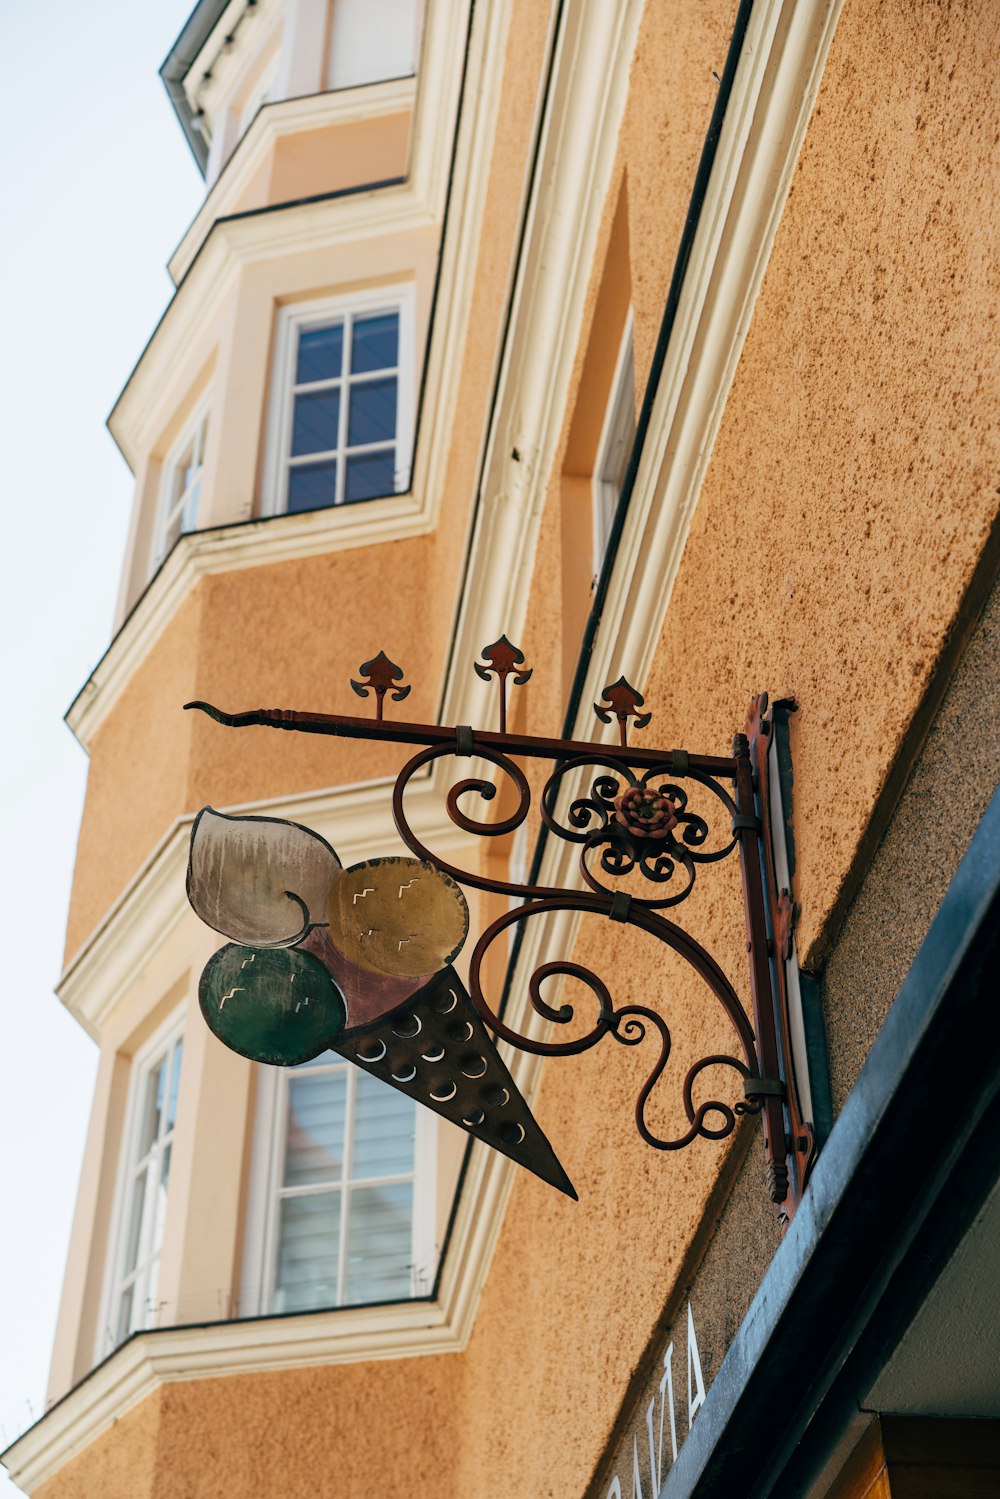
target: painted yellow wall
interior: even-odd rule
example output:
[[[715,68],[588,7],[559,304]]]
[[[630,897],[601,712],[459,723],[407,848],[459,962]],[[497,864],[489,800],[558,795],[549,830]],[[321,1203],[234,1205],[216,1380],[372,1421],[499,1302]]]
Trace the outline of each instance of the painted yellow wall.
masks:
[[[955,623],[997,513],[996,340],[983,333],[992,224],[986,191],[997,104],[990,56],[996,17],[988,0],[949,10],[846,4],[686,549],[646,696],[657,715],[649,732],[702,751],[725,752],[757,689],[799,698],[795,748],[801,949],[807,963],[822,952],[863,839]],[[150,1397],[36,1492],[46,1499],[196,1493],[314,1495],[319,1472],[346,1499],[394,1486],[415,1496],[582,1496],[603,1453],[631,1374],[651,1342],[725,1166],[726,1149],[707,1142],[665,1159],[637,1140],[630,1109],[650,1062],[649,1047],[598,1051],[546,1068],[535,1109],[582,1195],[575,1205],[521,1172],[516,1178],[467,1353],[450,1356],[173,1384]],[[409,665],[414,616],[422,634],[412,713],[433,712],[510,258],[544,28],[526,0],[515,19],[516,48],[491,186],[440,535],[392,547],[390,590],[384,555],[367,550],[212,579],[199,587],[98,737],[81,841],[68,948],[77,947],[171,819],[206,798],[221,803],[388,771],[390,759],[346,746],[334,766],[324,743],[171,718],[184,694],[334,708],[356,663],[379,645]],[[626,202],[639,388],[649,367],[677,243],[732,15],[729,3],[698,8],[665,1],[647,8],[564,435],[548,497],[524,649],[537,669],[524,713],[532,730],[551,732],[563,682],[560,629],[562,482],[617,205]],[[695,983],[633,931],[609,935],[583,929],[574,957],[616,975],[616,998],[668,994],[675,1078],[693,1057],[729,1040]],[[685,921],[744,988],[736,868],[722,867],[688,904]],[[678,1127],[677,1094],[668,1091],[650,1115],[662,1130]],[[342,600],[378,598],[379,640],[371,641],[368,617]]]
[[[276,142],[269,181],[269,202],[274,203],[286,202],[318,193],[326,193],[405,176],[411,120],[410,111],[367,120],[283,137]]]

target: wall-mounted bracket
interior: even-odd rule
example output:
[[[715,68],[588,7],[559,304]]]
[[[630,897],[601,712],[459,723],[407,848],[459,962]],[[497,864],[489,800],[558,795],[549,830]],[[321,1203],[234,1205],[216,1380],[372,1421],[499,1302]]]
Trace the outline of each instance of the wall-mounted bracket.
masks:
[[[264,709],[230,715],[204,702],[188,703],[228,727],[260,726],[338,737],[396,742],[419,747],[398,775],[392,795],[394,823],[407,849],[440,878],[517,901],[478,935],[469,960],[469,999],[488,1031],[518,1048],[543,1056],[579,1055],[609,1035],[623,1045],[636,1046],[651,1033],[659,1039],[659,1054],[639,1093],[634,1114],[639,1135],[657,1150],[680,1150],[698,1138],[721,1139],[733,1133],[740,1115],[761,1114],[769,1195],[781,1223],[789,1222],[806,1184],[816,1146],[797,1074],[787,971],[792,955],[793,907],[776,862],[771,766],[772,721],[765,696],[753,699],[745,733],[736,736],[729,757],[632,746],[625,741],[627,721],[644,728],[652,715],[638,712],[643,697],[622,678],[608,687],[595,711],[604,723],[616,716],[621,743],[613,745],[512,734],[506,730],[508,684],[521,685],[531,676],[521,652],[503,636],[474,667],[481,678],[497,680],[500,732],[385,720],[384,699],[405,697],[402,670],[380,652],[360,670],[368,683],[351,682],[357,692],[376,691],[376,716],[368,719]],[[664,1016],[643,1003],[616,1003],[601,976],[569,960],[545,963],[526,981],[531,1007],[556,1028],[574,1020],[573,1005],[551,1006],[541,992],[550,980],[569,977],[586,987],[596,1004],[596,1018],[587,1033],[563,1040],[525,1036],[509,1026],[485,996],[483,977],[488,950],[515,926],[559,912],[591,914],[646,931],[679,956],[711,991],[736,1033],[736,1054],[709,1054],[691,1065],[680,1089],[688,1127],[670,1139],[657,1134],[647,1122],[646,1103],[668,1064],[672,1039]],[[473,753],[516,793],[514,811],[490,822],[471,816],[461,804],[470,797],[490,802],[497,794],[494,778],[457,778],[445,798],[450,819],[467,833],[491,838],[511,833],[525,823],[533,795],[519,760],[548,761],[553,767],[536,804],[547,833],[579,847],[579,887],[531,885],[457,867],[422,844],[406,818],[405,793],[412,776],[439,760],[463,762]],[[729,978],[708,951],[664,913],[690,896],[700,867],[739,851],[752,1011],[750,1020]],[[317,915],[289,884],[285,893],[306,911],[306,925],[288,938],[337,975],[335,900]],[[723,1066],[741,1075],[742,1098],[695,1101],[694,1087],[705,1070]],[[401,1013],[398,969],[371,970],[384,992],[386,1017]],[[420,1085],[410,1066],[385,1079],[407,1091]],[[337,1035],[338,1050],[365,1028],[350,1019]],[[457,1121],[476,1135],[482,1109]],[[691,807],[688,790],[697,790],[710,815]],[[378,1015],[366,999],[365,1026]]]

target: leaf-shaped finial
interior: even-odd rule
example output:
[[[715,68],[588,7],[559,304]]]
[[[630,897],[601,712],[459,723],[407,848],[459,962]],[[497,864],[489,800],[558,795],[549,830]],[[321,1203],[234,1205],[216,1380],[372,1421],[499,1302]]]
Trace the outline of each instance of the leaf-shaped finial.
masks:
[[[622,676],[617,681],[605,687],[602,694],[602,701],[608,708],[595,703],[594,710],[600,720],[605,723],[610,723],[613,717],[618,719],[621,747],[626,747],[628,719],[632,719],[637,730],[643,728],[651,721],[652,713],[641,714],[637,711],[644,703],[644,696]]]
[[[402,680],[405,671],[392,661],[382,650],[377,655],[359,667],[359,674],[365,681],[350,680],[352,688],[360,697],[368,697],[370,690],[376,693],[376,720],[381,721],[383,717],[383,704],[386,693],[390,692],[394,701],[401,701],[409,695],[411,689],[409,685],[398,687],[394,685]]]
[[[312,925],[325,922],[328,893],[341,865],[329,843],[313,831],[287,820],[256,816],[230,817],[206,807],[197,815],[192,830],[187,879],[188,899],[200,919],[235,942],[261,948],[290,946],[301,939]]]
[[[531,678],[533,669],[517,670],[525,661],[524,653],[510,642],[504,633],[496,642],[483,648],[481,654],[488,666],[477,661],[473,663],[477,675],[486,682],[493,675],[499,681],[500,697],[499,725],[501,734],[506,732],[506,680],[510,675],[515,685],[523,685]]]

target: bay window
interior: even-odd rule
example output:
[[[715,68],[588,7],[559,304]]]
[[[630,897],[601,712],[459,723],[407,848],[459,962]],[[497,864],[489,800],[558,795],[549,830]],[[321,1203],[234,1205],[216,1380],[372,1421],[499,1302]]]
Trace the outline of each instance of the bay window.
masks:
[[[412,439],[412,289],[400,288],[388,294],[343,298],[338,301],[284,309],[279,319],[264,509],[270,513],[310,511],[391,496],[409,488]]]

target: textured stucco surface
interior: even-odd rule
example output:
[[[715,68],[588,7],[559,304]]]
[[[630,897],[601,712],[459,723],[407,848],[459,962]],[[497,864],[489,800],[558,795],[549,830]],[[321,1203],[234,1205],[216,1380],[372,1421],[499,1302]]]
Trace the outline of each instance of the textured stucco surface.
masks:
[[[1000,776],[1000,585],[996,586],[976,624],[895,811],[821,977],[830,1079],[835,1113],[839,1113],[968,846]],[[660,1383],[662,1351],[673,1338],[678,1442],[686,1437],[686,1301],[692,1303],[706,1387],[715,1375],[761,1281],[778,1242],[778,1230],[763,1192],[764,1169],[759,1139],[753,1129],[742,1143],[745,1149],[707,1247],[696,1242],[665,1310],[665,1326],[650,1345],[651,1359],[639,1367],[622,1410],[621,1432],[589,1493],[589,1499],[603,1499],[612,1474],[617,1472],[627,1494],[634,1434],[645,1465],[647,1449],[646,1410]],[[938,1377],[932,1351],[921,1349],[927,1380]]]
[[[995,4],[984,1],[957,6],[845,6],[689,537],[646,699],[670,704],[678,741],[723,747],[755,690],[796,698],[799,947],[807,968],[823,955],[829,917],[944,645],[998,510],[1000,353],[995,276],[999,200],[990,190],[996,171]],[[678,691],[676,660],[680,645],[687,668]]]
[[[993,792],[1000,780],[1000,587],[993,590],[935,720],[892,823],[878,849],[864,887],[848,913],[842,935],[823,973],[823,995],[834,1109],[839,1112]]]
[[[754,690],[798,697],[795,757],[803,956],[822,951],[827,924],[960,607],[996,509],[996,435],[985,430],[998,353],[989,334],[987,182],[997,100],[990,63],[994,6],[874,7],[847,3],[688,543],[646,699],[673,742],[724,752]],[[775,1230],[761,1204],[759,1148],[708,1143],[664,1157],[639,1141],[630,1116],[651,1050],[605,1045],[577,1059],[546,1066],[535,1109],[581,1193],[575,1205],[522,1173],[515,1181],[467,1353],[455,1356],[172,1385],[125,1418],[40,1491],[46,1497],[333,1492],[350,1499],[378,1491],[484,1499],[563,1499],[586,1492],[620,1426],[622,1403],[661,1346],[692,1279],[709,1378],[772,1252]],[[600,253],[626,180],[639,388],[653,349],[676,244],[724,50],[731,5],[648,7]],[[338,558],[329,558],[302,585],[309,608],[293,614],[279,579],[259,579],[259,599],[240,616],[241,659],[224,667],[228,639],[214,639],[247,576],[205,584],[191,607],[212,615],[197,654],[198,688],[267,699],[290,682],[320,709],[358,662],[361,627],[337,616]],[[616,999],[653,1000],[667,1011],[675,1052],[648,1121],[665,1135],[681,1128],[675,1080],[695,1057],[731,1043],[723,1019],[680,964],[634,931],[583,928],[574,956],[616,976]],[[199,724],[171,785],[149,820],[148,848],[168,815],[197,804],[330,783],[323,747],[256,730],[229,747],[220,728]],[[523,155],[511,149],[492,184],[467,359],[468,418],[456,428],[445,502],[449,525],[469,495],[510,247]],[[353,579],[372,583],[385,621],[417,616],[435,662],[444,646],[422,594],[453,574],[460,541],[446,535],[395,612],[395,557],[344,559]],[[687,902],[684,922],[744,988],[737,870],[726,863]],[[552,480],[524,647],[532,663],[559,656],[559,482]],[[835,1077],[850,1080],[881,1017],[857,999],[856,978],[872,961],[863,934],[857,940],[853,983],[827,989],[855,1019],[832,1035]],[[551,733],[564,707],[554,677],[537,671],[522,715],[532,728]],[[545,18],[525,0],[514,19],[518,71],[539,60]],[[533,81],[506,97],[501,129],[524,147],[534,104]],[[721,1206],[715,1183],[728,1162],[738,1180],[697,1279],[703,1246]],[[947,857],[931,860],[938,886],[963,845],[976,801],[962,798],[964,823]],[[899,825],[917,843],[934,835],[918,812],[925,789]],[[86,825],[88,882],[99,878],[100,830]],[[142,842],[117,829],[129,851],[108,887],[133,868]],[[937,899],[929,889],[910,925],[911,944]],[[383,768],[374,760],[345,762],[345,781]],[[123,774],[129,762],[120,747],[101,773]]]

